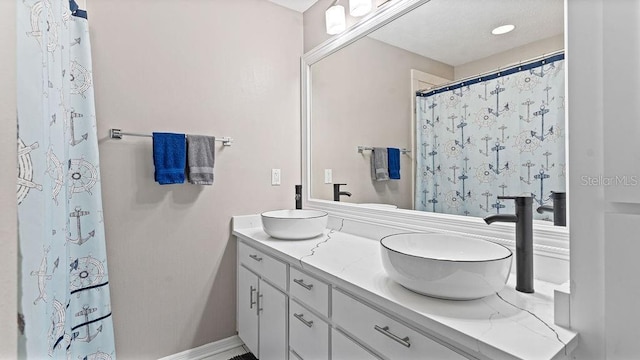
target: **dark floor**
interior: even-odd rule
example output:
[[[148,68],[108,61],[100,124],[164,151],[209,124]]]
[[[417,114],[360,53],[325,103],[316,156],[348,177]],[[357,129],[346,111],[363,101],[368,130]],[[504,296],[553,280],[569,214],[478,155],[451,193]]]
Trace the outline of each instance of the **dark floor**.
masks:
[[[257,358],[251,353],[249,352],[241,355],[235,356],[229,359],[230,360],[257,360]]]

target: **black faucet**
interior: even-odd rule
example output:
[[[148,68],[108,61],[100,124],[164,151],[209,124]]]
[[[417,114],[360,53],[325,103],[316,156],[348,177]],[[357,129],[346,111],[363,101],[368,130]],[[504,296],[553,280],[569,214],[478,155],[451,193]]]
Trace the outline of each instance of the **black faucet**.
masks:
[[[525,293],[534,293],[533,278],[533,244],[532,221],[532,212],[533,200],[531,196],[498,196],[499,200],[510,199],[515,200],[516,208],[515,214],[497,214],[488,216],[483,219],[488,224],[495,222],[511,222],[516,223],[516,290]]]
[[[302,185],[295,185],[295,209],[302,209]]]
[[[553,218],[555,226],[566,226],[566,192],[557,192],[551,191],[551,198],[553,201],[553,206],[545,205],[538,207],[536,211],[541,214],[544,212],[553,212]]]
[[[344,191],[340,191],[340,186],[343,185],[348,185],[346,184],[333,184],[333,193],[334,201],[340,201],[340,196],[343,195],[350,197],[352,195],[350,192]]]

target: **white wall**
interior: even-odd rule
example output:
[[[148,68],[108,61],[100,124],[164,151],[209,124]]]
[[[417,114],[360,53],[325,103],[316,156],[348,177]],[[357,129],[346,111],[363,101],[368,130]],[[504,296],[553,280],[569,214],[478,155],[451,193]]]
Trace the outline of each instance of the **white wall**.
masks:
[[[518,47],[474,61],[454,67],[455,79],[460,79],[496,70],[500,68],[546,54],[564,49],[564,34],[540,40]]]
[[[294,185],[300,183],[299,63],[302,52],[302,15],[264,0],[177,1],[173,0],[119,0],[115,1],[89,1],[89,20],[91,32],[98,128],[100,136],[101,172],[111,291],[117,355],[123,359],[159,358],[230,336],[235,333],[236,245],[230,234],[231,216],[294,206]],[[119,141],[107,139],[108,129],[113,127],[133,132],[171,131],[234,137],[233,147],[219,148],[216,154],[215,183],[212,187],[185,185],[160,186],[153,182],[152,139],[127,137]],[[282,186],[270,186],[270,168],[282,168]]]
[[[0,352],[0,358],[5,359],[16,358],[17,340],[17,242],[16,175],[16,110],[16,1],[0,1],[0,128],[0,168],[4,169],[0,176],[0,203],[3,207],[0,217],[0,287],[2,291],[0,298]]]

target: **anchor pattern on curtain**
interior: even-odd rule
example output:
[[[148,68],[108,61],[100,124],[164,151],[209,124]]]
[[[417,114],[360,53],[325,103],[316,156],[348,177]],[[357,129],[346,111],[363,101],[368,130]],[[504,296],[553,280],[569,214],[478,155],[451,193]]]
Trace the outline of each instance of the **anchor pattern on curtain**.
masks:
[[[417,155],[415,205],[417,210],[451,214],[483,217],[494,213],[510,213],[515,212],[513,202],[497,200],[497,196],[531,194],[534,200],[534,209],[543,204],[552,204],[551,191],[565,191],[566,177],[565,142],[565,94],[564,53],[524,64],[438,89],[417,93],[416,102]],[[534,211],[534,219],[552,220],[550,214],[539,214]]]
[[[20,322],[19,353],[21,358],[51,358],[112,360],[115,355],[100,182],[99,162],[89,34],[86,14],[71,0],[17,0],[18,16],[18,166],[17,192],[20,252]]]

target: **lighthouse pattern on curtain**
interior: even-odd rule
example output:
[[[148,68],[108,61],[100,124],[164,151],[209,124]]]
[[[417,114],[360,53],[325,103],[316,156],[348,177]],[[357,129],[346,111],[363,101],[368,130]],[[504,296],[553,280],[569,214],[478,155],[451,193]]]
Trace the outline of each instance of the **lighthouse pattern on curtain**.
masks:
[[[415,206],[417,210],[451,214],[483,217],[492,214],[514,212],[513,201],[496,199],[502,195],[532,195],[534,209],[543,204],[552,204],[550,191],[565,191],[566,180],[565,133],[565,84],[564,53],[431,91],[417,93],[416,102],[417,156]],[[534,218],[552,220],[551,214],[539,214],[534,211]]]

